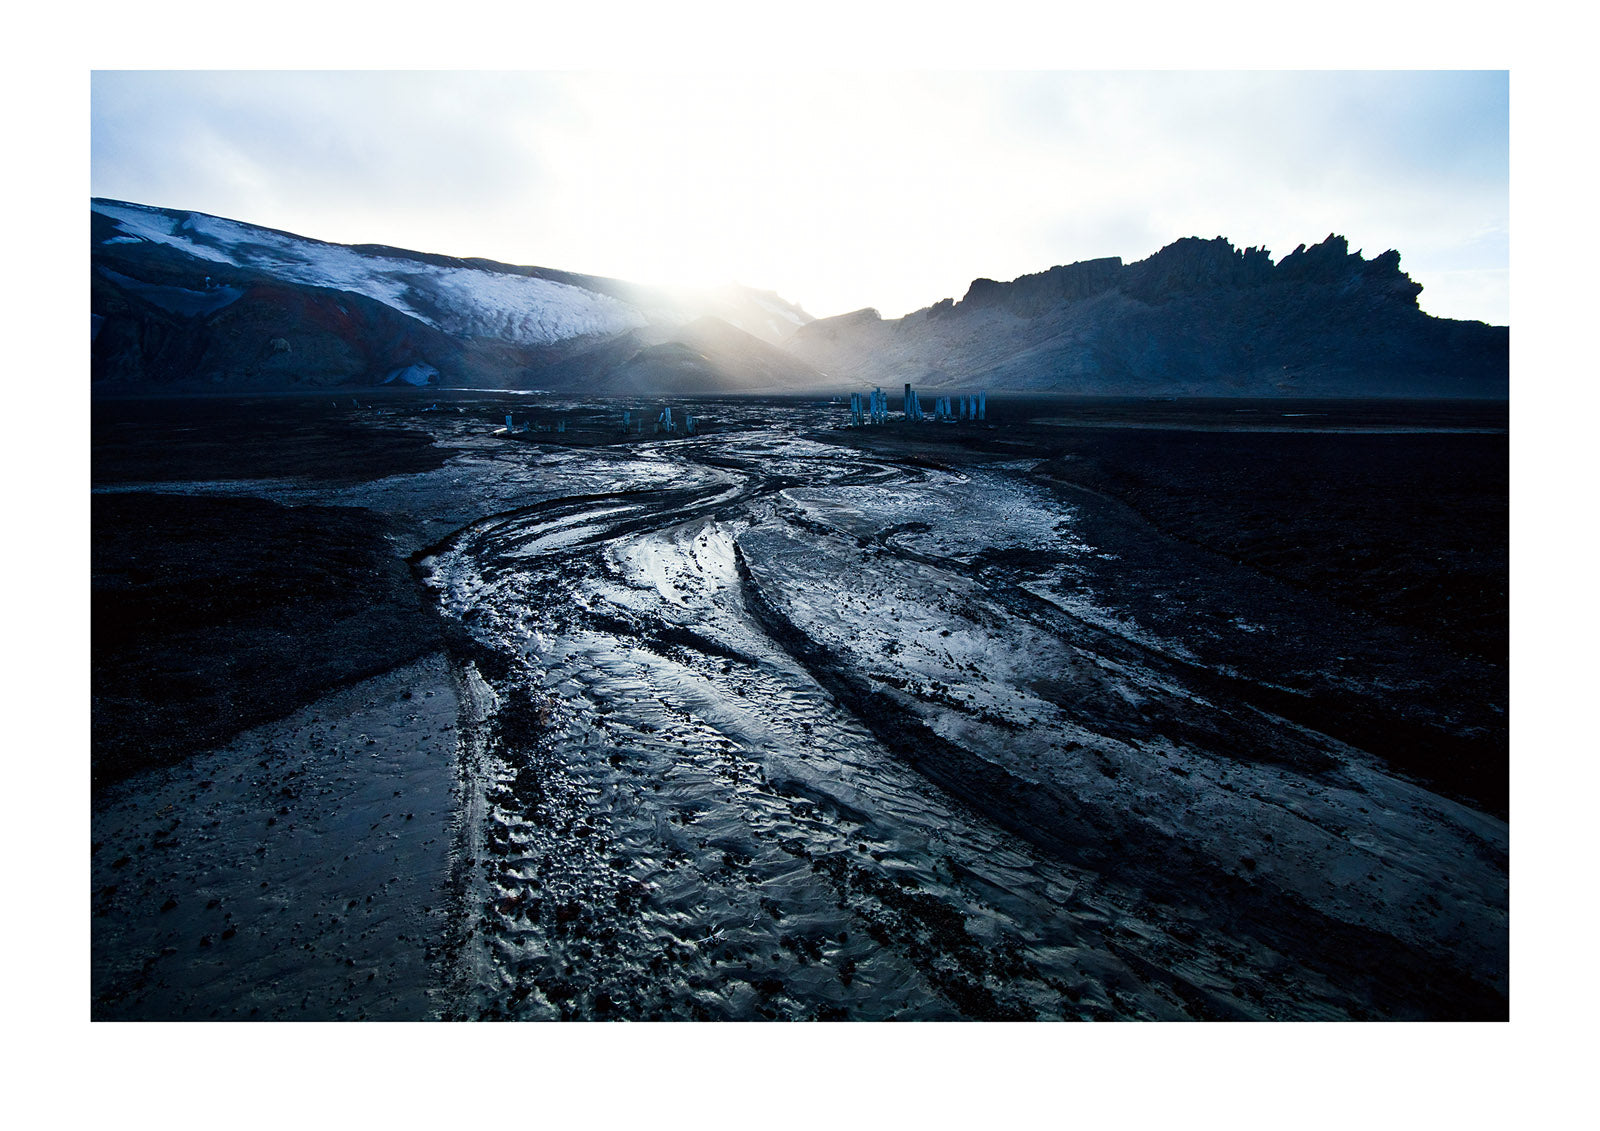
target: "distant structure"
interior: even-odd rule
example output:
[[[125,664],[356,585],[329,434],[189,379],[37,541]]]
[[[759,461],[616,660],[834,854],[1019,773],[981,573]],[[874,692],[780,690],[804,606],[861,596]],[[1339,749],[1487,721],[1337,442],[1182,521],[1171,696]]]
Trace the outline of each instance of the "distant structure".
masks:
[[[664,431],[671,434],[674,430],[674,426],[671,406],[670,405],[663,408],[657,419],[657,431]]]
[[[888,419],[887,399],[881,388],[877,386],[871,394],[861,393],[852,393],[850,403],[852,424],[858,426],[869,420],[873,423],[886,423]]]
[[[964,395],[960,397],[940,396],[933,399],[931,415],[924,410],[919,394],[908,381],[904,386],[903,417],[908,421],[954,422],[968,420],[984,421],[986,410],[986,391],[981,391],[974,395]],[[855,422],[860,423],[859,413]]]
[[[908,381],[904,386],[903,417],[908,421],[932,420],[937,422],[984,421],[986,414],[986,391],[954,397],[942,396],[934,398],[931,415],[925,412],[919,394]],[[852,393],[850,399],[851,423],[859,427],[866,422],[887,423],[889,415],[886,397],[880,386],[871,393]]]
[[[904,392],[903,409],[906,421],[920,421],[926,419],[923,411],[919,397],[909,382],[904,384]]]

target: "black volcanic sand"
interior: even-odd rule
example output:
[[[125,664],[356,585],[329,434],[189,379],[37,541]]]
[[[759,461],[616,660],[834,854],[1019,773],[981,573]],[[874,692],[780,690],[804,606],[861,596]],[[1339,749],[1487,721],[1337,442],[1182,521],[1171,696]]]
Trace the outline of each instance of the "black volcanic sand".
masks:
[[[93,529],[92,603],[93,777],[96,787],[141,768],[165,764],[315,699],[322,691],[382,672],[441,647],[442,623],[385,537],[388,525],[380,516],[358,508],[287,507],[262,499],[130,493],[94,496],[91,509]]]
[[[646,902],[706,897],[687,856],[660,865],[685,885],[646,894],[605,850],[607,820],[543,705],[510,697],[509,654],[489,653],[444,617],[405,559],[470,513],[537,512],[595,489],[543,452],[619,445],[614,407],[447,391],[364,391],[341,395],[96,402],[93,417],[94,1017],[446,1017],[477,992],[504,993],[471,937],[526,933],[600,966],[611,952],[601,912],[572,894],[613,883],[618,920],[630,927]],[[1505,406],[1463,405],[1000,401],[989,424],[828,430],[816,436],[910,466],[1013,465],[1075,508],[1084,540],[1116,554],[1077,563],[1080,584],[1193,653],[1188,685],[1346,740],[1443,793],[1505,813]],[[1348,931],[1322,948],[1349,951],[1329,975],[1359,996],[1368,973],[1386,983],[1370,994],[1380,1016],[1503,1016],[1506,1001],[1427,959],[1395,964],[1387,939],[1364,949]],[[855,967],[889,985],[924,937],[969,939],[990,914],[877,874],[866,840],[858,886],[886,907],[904,907],[909,950],[892,945],[896,918],[838,939],[845,996]],[[756,755],[695,746],[699,731],[662,709],[662,782],[711,771]],[[1063,989],[1084,1016],[1139,1016],[1119,1004],[1118,979],[1172,980],[1137,954],[1102,978]],[[739,991],[719,976],[716,937],[650,958],[691,971],[696,998]],[[937,947],[925,965],[959,1017],[997,1017],[982,986],[951,977]],[[972,565],[999,588],[1047,572],[1046,554],[994,549]],[[582,996],[582,967],[538,988],[566,1016],[608,1016],[610,998]],[[725,403],[705,420],[712,433],[784,414],[783,402]],[[1215,904],[1268,930],[1280,908],[1249,884]],[[532,749],[513,778],[476,783],[498,742]],[[1206,905],[1177,866],[1169,876],[1180,919]],[[547,429],[566,418],[569,431],[492,438],[505,413]],[[548,656],[549,681],[598,679],[580,660]],[[898,804],[939,806],[913,773]],[[527,900],[526,859],[538,858],[545,891]],[[1189,1001],[1171,1016],[1234,1016],[1229,1010]],[[631,782],[643,753],[600,763]],[[721,857],[729,887],[750,862],[731,849]],[[807,846],[779,838],[777,857],[811,860]],[[1453,431],[1273,431],[1284,426]],[[714,668],[744,670],[748,656],[716,654]],[[695,813],[667,809],[666,824],[693,829]],[[812,810],[776,784],[798,822]],[[835,957],[798,964],[831,979]],[[783,990],[754,981],[761,1002]],[[1070,905],[1084,917],[1092,885]],[[680,651],[677,639],[638,644]]]
[[[425,427],[439,418],[426,410],[443,398],[447,413],[486,433],[509,411],[527,417],[527,399],[381,389],[339,394],[103,399],[92,403],[92,481],[97,490],[92,507],[92,677],[93,777],[97,787],[137,770],[168,763],[313,700],[320,693],[378,673],[442,647],[440,632],[449,630],[395,548],[406,517],[354,507],[285,506],[253,495],[252,481],[341,486],[438,469],[454,454]],[[613,440],[615,434],[593,428],[544,438],[581,445]],[[227,489],[231,498],[194,494],[212,486]]]
[[[400,548],[404,517],[351,506],[292,506],[250,494],[279,487],[333,488],[439,468],[453,454],[430,435],[325,396],[110,400],[92,406],[92,898],[92,1016],[98,1019],[255,1018],[415,1018],[432,1014],[433,948],[446,929],[448,852],[456,812],[454,755],[458,687],[443,650],[454,631],[417,584]]]
[[[1006,398],[987,422],[918,427],[902,424],[825,434],[828,440],[953,467],[1005,457],[1036,462],[1030,475],[1078,506],[1088,542],[1119,548],[1117,559],[1098,566],[1088,584],[1155,630],[1184,639],[1205,664],[1242,673],[1257,704],[1356,744],[1442,791],[1504,816],[1508,807],[1508,654],[1509,441],[1503,402],[1156,401]],[[1331,672],[1393,685],[1392,696],[1340,694]],[[1037,568],[1037,554],[1015,549],[990,557],[998,576]]]
[[[442,466],[450,452],[435,447],[429,432],[403,427],[385,427],[354,419],[355,397],[322,395],[266,396],[243,400],[232,398],[164,398],[95,400],[91,405],[92,480],[96,484],[304,477],[337,482],[354,482]]]
[[[437,546],[426,568],[447,609],[508,664],[485,675],[498,699],[466,795],[483,799],[471,890],[483,942],[462,951],[480,971],[459,1015],[483,1017],[1504,1017],[1505,824],[1393,775],[1378,757],[1295,723],[1319,705],[1328,724],[1374,718],[1381,738],[1413,714],[1447,739],[1463,737],[1447,711],[1461,663],[1387,625],[1163,533],[1118,500],[1030,475],[1059,442],[1020,428],[970,429],[971,447],[939,445],[963,433],[955,425],[842,430],[837,405],[773,406],[780,427],[646,448],[645,463],[674,472],[653,489],[615,460],[543,455],[541,468],[580,468],[582,488],[479,521]],[[850,437],[863,454],[795,440],[796,426],[825,442]]]
[[[91,820],[91,1015],[95,1020],[262,1019],[415,1019],[437,1014],[434,956],[451,926],[450,849],[458,816],[455,765],[457,694],[447,657],[437,654],[345,687],[173,766],[136,774],[99,791]]]
[[[395,521],[358,507],[286,507],[261,498],[161,492],[162,484],[187,493],[197,485],[260,479],[347,484],[441,467],[451,455],[427,431],[359,418],[354,396],[322,394],[253,397],[141,398],[96,400],[92,405],[92,482],[97,489],[157,488],[94,496],[92,507],[92,689],[93,775],[96,788],[136,770],[166,764],[310,701],[322,692],[392,668],[440,646],[441,621],[391,544]],[[414,398],[390,394],[365,398],[415,407]]]

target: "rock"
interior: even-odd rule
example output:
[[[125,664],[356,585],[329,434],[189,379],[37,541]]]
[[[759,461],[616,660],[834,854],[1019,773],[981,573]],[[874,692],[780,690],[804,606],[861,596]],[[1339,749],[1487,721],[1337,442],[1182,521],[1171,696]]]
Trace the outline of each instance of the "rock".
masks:
[[[900,320],[884,321],[873,310],[812,322],[789,338],[788,348],[817,368],[845,381],[913,383],[923,391],[984,384],[991,388],[1090,395],[1171,396],[1508,396],[1509,340],[1507,328],[1429,317],[1416,304],[1422,288],[1401,271],[1399,252],[1388,250],[1369,261],[1335,233],[1314,246],[1301,245],[1275,265],[1266,248],[1234,248],[1226,238],[1178,240],[1144,260],[1128,264],[1114,258],[1085,261],[1004,282],[975,279],[960,303],[942,302]]]

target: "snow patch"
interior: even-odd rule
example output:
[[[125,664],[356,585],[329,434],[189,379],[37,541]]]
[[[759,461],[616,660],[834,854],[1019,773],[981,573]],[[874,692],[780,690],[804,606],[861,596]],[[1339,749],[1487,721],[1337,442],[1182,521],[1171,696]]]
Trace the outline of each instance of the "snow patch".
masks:
[[[644,314],[632,306],[607,295],[547,279],[474,267],[455,267],[362,252],[347,246],[310,240],[197,213],[175,223],[170,216],[138,206],[96,203],[93,209],[116,221],[129,236],[170,246],[207,260],[259,270],[284,281],[358,293],[449,333],[494,337],[520,344],[547,344],[581,336],[616,334],[648,324]]]
[[[96,204],[93,209],[117,222],[122,231],[138,239],[173,247],[209,261],[238,265],[225,254],[214,248],[196,244],[191,240],[178,234],[178,227],[169,216],[140,206]]]

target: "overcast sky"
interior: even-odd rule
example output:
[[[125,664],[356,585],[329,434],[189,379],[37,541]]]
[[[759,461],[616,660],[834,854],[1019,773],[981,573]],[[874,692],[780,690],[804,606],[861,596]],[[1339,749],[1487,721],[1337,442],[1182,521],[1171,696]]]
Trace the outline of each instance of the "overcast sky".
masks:
[[[1337,231],[1370,257],[1396,247],[1430,314],[1509,323],[1509,86],[1506,72],[786,72],[760,75],[570,72],[94,72],[91,83],[93,195],[212,213],[335,242],[370,242],[660,283],[700,286],[733,281],[774,290],[820,317],[873,305],[890,318],[964,292],[973,277],[1005,279],[1078,260],[1115,255],[1132,262],[1183,236],[1226,236],[1237,246],[1266,246],[1277,258]]]

